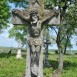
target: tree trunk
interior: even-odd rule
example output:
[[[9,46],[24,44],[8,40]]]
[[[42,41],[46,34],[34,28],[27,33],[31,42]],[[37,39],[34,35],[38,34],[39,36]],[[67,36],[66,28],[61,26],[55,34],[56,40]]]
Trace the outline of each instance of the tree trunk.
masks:
[[[59,52],[59,63],[58,68],[56,72],[57,73],[52,74],[52,76],[50,77],[60,77],[62,72],[63,66],[63,50],[61,44],[62,40],[61,42],[61,35],[60,34],[61,30],[60,32],[61,28],[60,27],[58,32],[56,41]]]
[[[66,54],[66,52],[67,46],[65,46],[64,50],[64,54]]]
[[[62,48],[59,48],[59,64],[58,69],[58,73],[61,73],[63,68],[63,57]]]
[[[65,46],[64,50],[64,54],[66,54],[66,51],[68,44],[69,39],[71,35],[68,35],[67,33],[67,37]]]
[[[62,48],[59,48],[59,61],[58,70],[57,68],[56,73],[53,73],[51,77],[60,77],[62,72],[63,66],[63,55]]]
[[[49,66],[48,55],[48,44],[46,44],[45,49],[45,57],[44,64],[45,66]]]
[[[67,34],[67,37],[66,42],[64,50],[64,54],[66,54],[66,51],[68,43],[68,38],[69,40],[68,36]]]

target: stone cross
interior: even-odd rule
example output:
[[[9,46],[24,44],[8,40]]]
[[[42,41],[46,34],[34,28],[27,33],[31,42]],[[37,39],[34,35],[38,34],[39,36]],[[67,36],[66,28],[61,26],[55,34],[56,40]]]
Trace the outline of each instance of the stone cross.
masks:
[[[17,25],[26,24],[28,25],[27,40],[27,46],[26,61],[26,75],[23,77],[43,77],[43,33],[42,35],[43,31],[43,25],[46,23],[50,24],[48,25],[55,24],[59,24],[59,22],[60,18],[59,18],[57,13],[53,10],[48,10],[44,9],[44,0],[29,0],[29,5],[28,9],[24,10],[13,9],[12,11],[13,19],[13,24],[15,25],[19,24]]]
[[[47,66],[45,67],[50,66],[49,64],[48,57],[48,48],[51,43],[49,39],[46,39],[44,42],[45,51],[45,55],[44,66]],[[48,37],[47,36],[47,38],[48,38]]]

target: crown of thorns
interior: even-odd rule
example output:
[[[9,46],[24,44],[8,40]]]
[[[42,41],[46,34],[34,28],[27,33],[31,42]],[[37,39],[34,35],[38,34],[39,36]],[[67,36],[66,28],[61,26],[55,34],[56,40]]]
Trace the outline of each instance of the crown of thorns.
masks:
[[[38,14],[37,11],[32,11],[31,10],[30,15],[34,14]]]

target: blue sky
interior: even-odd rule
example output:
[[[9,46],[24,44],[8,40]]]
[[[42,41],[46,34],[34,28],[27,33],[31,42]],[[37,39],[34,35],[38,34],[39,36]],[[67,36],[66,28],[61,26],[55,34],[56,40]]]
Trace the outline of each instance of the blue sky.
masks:
[[[11,26],[7,29],[6,28],[2,34],[0,34],[0,46],[9,47],[18,47],[18,44],[14,38],[8,38],[9,34],[8,31],[14,26],[12,24],[8,24]],[[75,36],[73,36],[73,40],[72,38],[71,43],[73,44],[73,48],[71,49],[77,50],[77,46],[76,45],[75,46],[77,37]],[[57,50],[57,46],[55,44],[52,46],[48,48],[50,48],[54,49],[55,47]],[[11,11],[14,7],[15,9],[14,5],[15,4],[9,4],[11,7]],[[56,35],[54,31],[52,34],[52,31],[50,35]]]
[[[10,23],[10,27],[4,30],[5,31],[1,34],[0,35],[0,46],[9,47],[18,47],[18,43],[16,42],[14,38],[9,38],[8,35],[9,37],[9,32],[8,31],[14,26],[11,24]]]

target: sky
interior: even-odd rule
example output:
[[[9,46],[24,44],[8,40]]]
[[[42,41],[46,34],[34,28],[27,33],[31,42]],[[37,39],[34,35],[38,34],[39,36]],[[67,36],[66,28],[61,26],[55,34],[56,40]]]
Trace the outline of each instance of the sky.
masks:
[[[17,41],[13,38],[9,38],[8,35],[9,37],[9,32],[8,32],[13,26],[13,24],[8,24],[11,26],[9,28],[5,29],[3,33],[1,34],[0,35],[0,46],[3,47],[18,47],[18,45]],[[77,36],[73,36],[72,41],[71,39],[71,44],[72,42],[73,46],[72,50],[77,50],[77,46],[74,44],[76,44]],[[50,49],[57,49],[57,45],[55,43],[53,46],[49,46]],[[13,4],[8,4],[11,6],[11,11],[14,7],[15,8]],[[50,34],[51,35],[55,35],[56,36],[55,32],[53,30],[53,34],[51,31]]]
[[[0,35],[0,46],[1,46],[4,47],[2,46],[7,47],[18,47],[18,44],[14,38],[9,38],[9,32],[8,32],[13,26],[14,25],[10,24],[10,27],[4,30],[5,31],[1,34]]]

